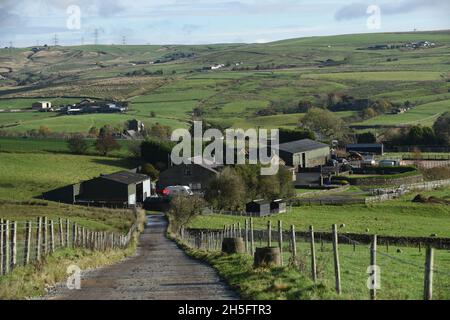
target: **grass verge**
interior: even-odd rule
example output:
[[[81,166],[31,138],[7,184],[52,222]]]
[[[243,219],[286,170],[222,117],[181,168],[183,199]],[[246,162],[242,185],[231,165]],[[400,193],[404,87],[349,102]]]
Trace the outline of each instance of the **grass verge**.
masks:
[[[315,300],[324,299],[326,300],[338,298],[333,290],[320,283],[315,285],[312,280],[293,266],[266,268],[253,268],[253,262],[250,256],[240,254],[226,255],[219,252],[207,252],[193,249],[181,243],[172,237],[185,252],[192,257],[210,264],[229,285],[233,289],[239,294],[242,299],[251,300]]]

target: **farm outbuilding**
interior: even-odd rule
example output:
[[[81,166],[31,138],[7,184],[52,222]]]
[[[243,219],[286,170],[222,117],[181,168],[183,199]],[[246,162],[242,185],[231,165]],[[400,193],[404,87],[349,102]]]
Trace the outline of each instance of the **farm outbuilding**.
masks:
[[[143,203],[145,199],[151,196],[151,184],[148,176],[127,171],[123,171],[115,173],[102,175],[96,178],[72,185],[63,187],[43,194],[44,199],[73,204],[87,204],[113,206],[133,206],[139,203]]]
[[[329,145],[323,143],[308,139],[302,139],[304,140],[299,140],[282,144],[279,145],[279,152],[280,158],[284,161],[287,166],[291,166],[297,168],[311,168],[326,164],[330,157],[330,149]]]
[[[270,204],[271,213],[275,214],[278,213],[285,213],[287,210],[287,206],[285,201],[281,199],[276,199],[278,200],[273,200]]]
[[[32,109],[35,110],[49,110],[53,107],[52,106],[51,102],[45,101],[40,101],[32,104]]]
[[[249,215],[259,217],[269,216],[271,213],[271,205],[270,201],[269,201],[261,199],[257,200],[254,200],[246,204],[246,214]]]

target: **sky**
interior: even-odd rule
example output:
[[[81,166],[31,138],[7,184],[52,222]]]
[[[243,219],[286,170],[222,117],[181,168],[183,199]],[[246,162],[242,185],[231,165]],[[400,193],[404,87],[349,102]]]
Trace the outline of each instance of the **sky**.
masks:
[[[59,45],[94,44],[96,29],[99,44],[197,44],[224,43],[262,43],[284,39],[302,37],[341,34],[379,32],[450,29],[450,0],[252,0],[69,0],[0,0],[0,47],[12,45],[17,47],[53,44],[56,37]]]

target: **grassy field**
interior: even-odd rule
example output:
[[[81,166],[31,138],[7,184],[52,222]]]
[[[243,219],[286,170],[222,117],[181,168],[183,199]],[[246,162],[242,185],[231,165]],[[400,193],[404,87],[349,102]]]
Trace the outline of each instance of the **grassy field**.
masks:
[[[278,220],[283,220],[284,227],[288,229],[291,225],[295,225],[297,230],[307,231],[311,224],[318,230],[331,230],[331,224],[346,225],[340,232],[362,233],[397,236],[414,236],[427,237],[434,233],[441,237],[450,237],[450,207],[446,205],[432,204],[418,204],[411,201],[417,193],[413,193],[399,199],[371,205],[350,205],[334,206],[318,205],[295,207],[288,213],[267,218],[254,218],[255,229],[265,229],[269,218],[275,226]],[[191,227],[206,228],[221,228],[225,225],[229,225],[240,221],[243,226],[245,218],[225,215],[209,215],[205,216],[198,216],[190,225]],[[443,198],[450,198],[450,188],[435,191],[421,193],[429,196],[433,195]]]
[[[387,99],[400,103],[410,100],[416,106],[407,113],[399,115],[381,115],[358,124],[369,125],[432,124],[439,115],[449,110],[450,70],[449,61],[450,33],[446,31],[431,32],[363,34],[293,39],[264,44],[238,44],[198,46],[87,46],[51,48],[34,55],[31,62],[27,57],[31,49],[0,50],[0,56],[5,67],[12,68],[11,78],[0,90],[0,109],[22,109],[35,100],[49,100],[56,104],[76,101],[80,97],[130,100],[133,109],[126,115],[87,115],[79,117],[56,117],[52,114],[12,113],[0,113],[0,125],[5,130],[21,132],[44,125],[57,132],[86,132],[91,125],[100,126],[108,124],[121,127],[125,121],[135,117],[148,125],[157,122],[176,128],[186,127],[194,108],[203,108],[204,118],[235,127],[296,127],[300,114],[279,114],[272,116],[257,116],[256,112],[273,104],[281,109],[295,107],[299,101],[307,100],[318,106],[323,106],[329,93],[349,94],[357,98]],[[438,45],[434,48],[419,50],[394,49],[390,50],[366,50],[370,46],[381,43],[398,45],[421,40],[433,41]],[[42,77],[52,77],[51,85],[38,79],[34,86],[17,84],[34,71]],[[205,67],[221,63],[230,65],[220,70],[204,71]],[[157,73],[146,76],[129,76],[129,72],[143,70]],[[346,119],[357,112],[346,111]],[[330,59],[334,62],[330,66],[323,63]],[[155,118],[149,116],[153,111]]]
[[[124,159],[107,158],[95,156],[78,156],[62,154],[41,154],[19,153],[0,153],[0,199],[13,200],[27,200],[31,198],[39,196],[44,192],[59,187],[95,177],[102,173],[110,173],[134,167],[133,163]]]
[[[32,138],[0,137],[0,152],[13,153],[70,153],[68,146],[67,141],[63,139],[39,138]],[[130,140],[118,140],[118,143],[121,147],[121,149],[112,151],[109,155],[111,157],[120,157],[124,158],[130,156],[129,146],[134,142]],[[88,140],[89,147],[87,151],[88,155],[98,155],[98,151],[94,148],[94,140]]]

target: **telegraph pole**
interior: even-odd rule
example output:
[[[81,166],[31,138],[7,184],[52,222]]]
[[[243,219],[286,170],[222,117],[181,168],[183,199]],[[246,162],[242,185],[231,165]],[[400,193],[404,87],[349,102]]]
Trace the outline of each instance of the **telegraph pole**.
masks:
[[[55,34],[53,39],[54,43],[55,48],[58,44],[59,43],[58,36],[59,35]]]

